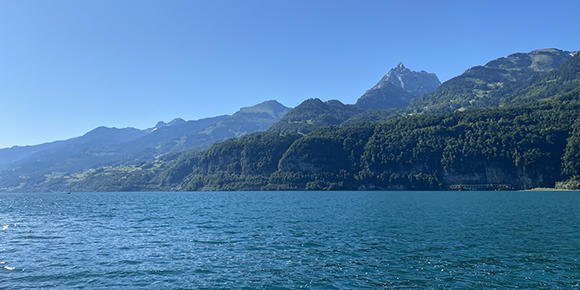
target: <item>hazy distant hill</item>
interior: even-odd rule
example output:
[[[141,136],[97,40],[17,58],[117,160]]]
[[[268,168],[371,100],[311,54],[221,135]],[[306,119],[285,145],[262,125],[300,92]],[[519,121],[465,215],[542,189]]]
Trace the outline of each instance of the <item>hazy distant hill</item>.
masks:
[[[62,145],[68,141],[72,141],[72,138],[67,140],[50,142],[37,145],[23,146],[15,146],[7,148],[0,149],[0,170],[5,167],[13,163],[26,158],[32,155],[42,151],[58,147]]]
[[[434,92],[441,83],[434,73],[428,73],[424,71],[416,72],[406,68],[401,62],[396,67],[390,70],[375,86],[368,90],[357,100],[356,105],[366,111],[371,110],[381,110],[395,108],[406,107],[412,99],[416,98],[428,93]]]
[[[48,150],[40,151],[11,165],[8,169],[0,173],[0,188],[15,188],[24,183],[22,190],[35,190],[49,179],[79,170],[106,165],[123,165],[152,160],[161,155],[179,150],[199,150],[206,149],[214,143],[246,134],[266,129],[287,113],[290,109],[275,101],[268,101],[251,107],[245,107],[231,116],[222,116],[186,122],[177,119],[167,124],[162,122],[158,123],[155,128],[147,130],[106,128],[100,127],[80,137],[59,143],[60,145]]]
[[[82,151],[87,148],[101,146],[106,146],[134,140],[147,134],[145,131],[132,128],[126,128],[120,129],[116,128],[98,127],[82,136],[52,143],[35,146],[33,148],[41,149],[29,155],[24,158],[13,163],[9,167],[9,174],[20,174],[53,166]],[[12,147],[5,151],[8,152],[20,149]],[[7,172],[4,172],[2,176],[6,176]]]
[[[134,161],[132,155],[143,150],[150,151],[146,148],[154,148],[173,139],[202,130],[212,125],[230,117],[229,116],[221,116],[191,121],[176,122],[164,123],[158,123],[155,129],[148,130],[150,133],[139,138],[128,142],[119,143],[107,146],[95,146],[87,147],[59,163],[47,169],[51,171],[68,172],[73,172],[82,169],[90,168],[99,165],[105,165],[112,162],[125,161],[120,163],[126,163]],[[155,155],[151,154],[142,157],[145,161],[154,159]]]
[[[160,145],[157,152],[161,154],[181,150],[205,150],[212,144],[220,141],[241,136],[246,134],[265,130],[285,116],[291,109],[274,100],[270,100],[250,107],[244,107],[231,116],[204,129],[197,132],[180,137]]]

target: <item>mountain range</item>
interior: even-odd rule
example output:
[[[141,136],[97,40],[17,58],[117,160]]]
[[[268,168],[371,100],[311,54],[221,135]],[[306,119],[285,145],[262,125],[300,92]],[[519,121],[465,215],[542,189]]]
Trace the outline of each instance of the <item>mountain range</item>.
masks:
[[[570,188],[580,177],[580,155],[575,146],[579,130],[580,54],[556,49],[543,49],[525,53],[515,53],[466,70],[463,74],[441,84],[434,73],[412,71],[400,63],[360,97],[355,104],[344,104],[337,100],[325,101],[310,98],[291,110],[273,100],[245,108],[232,115],[189,121],[177,118],[168,123],[161,122],[147,130],[106,128],[98,128],[80,137],[34,146],[0,149],[0,190],[11,191],[225,190],[288,189],[435,189],[458,188],[516,189],[559,185]]]
[[[441,83],[435,74],[423,71],[417,72],[406,68],[400,62],[396,67],[390,70],[375,86],[368,90],[359,98],[355,104],[344,104],[336,99],[324,102],[318,99],[310,99],[303,102],[287,114],[278,122],[271,126],[268,131],[275,132],[280,134],[291,133],[307,134],[318,128],[334,125],[340,125],[352,118],[360,115],[366,111],[374,112],[380,110],[399,108],[407,106],[411,100],[436,90]]]
[[[447,113],[471,109],[514,105],[523,101],[521,96],[524,90],[529,90],[532,85],[536,85],[549,73],[559,68],[576,53],[555,49],[541,49],[526,53],[517,53],[491,61],[482,66],[476,66],[467,70],[462,74],[447,81],[440,86],[433,92],[411,100],[406,108],[375,111],[369,111],[354,117],[346,123],[351,124],[361,122],[383,122],[398,117],[414,114],[428,114]],[[528,102],[539,98],[528,98]],[[546,97],[555,95],[554,91]]]
[[[208,149],[213,143],[240,136],[244,134],[265,130],[281,118],[290,109],[275,101],[267,101],[251,107],[245,107],[231,116],[227,115],[191,121],[187,121],[177,118],[168,123],[160,122],[153,128],[142,130],[131,128],[115,128],[99,127],[79,137],[33,146],[15,147],[0,149],[0,187],[29,188],[45,181],[47,176],[67,174],[83,170],[105,166],[116,166],[154,160],[159,156],[174,151],[191,151]]]

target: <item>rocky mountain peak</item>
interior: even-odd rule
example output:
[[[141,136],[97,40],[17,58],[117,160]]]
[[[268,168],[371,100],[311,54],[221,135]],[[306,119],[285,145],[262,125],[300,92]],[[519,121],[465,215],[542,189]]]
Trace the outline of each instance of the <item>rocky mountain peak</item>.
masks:
[[[410,70],[404,66],[402,62],[399,62],[397,66],[389,71],[372,89],[378,89],[383,87],[390,83],[399,87],[418,96],[432,92],[441,84],[435,73],[428,73],[422,70],[418,72]]]
[[[357,101],[356,105],[364,110],[377,110],[393,108],[404,107],[408,105],[410,100],[435,91],[441,83],[434,73],[428,73],[422,70],[418,72],[410,70],[404,66],[402,62],[399,62],[396,67],[391,69],[375,86],[370,89],[362,96]]]

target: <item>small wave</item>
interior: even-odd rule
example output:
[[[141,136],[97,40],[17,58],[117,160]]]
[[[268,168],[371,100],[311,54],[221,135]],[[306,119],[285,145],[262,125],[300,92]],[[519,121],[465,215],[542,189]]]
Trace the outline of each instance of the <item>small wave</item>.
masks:
[[[195,243],[210,244],[225,244],[230,242],[224,241],[215,241],[203,240],[193,239],[189,241],[191,241]]]
[[[45,240],[60,239],[64,237],[59,236],[42,236],[32,235],[28,235],[26,236],[22,236],[21,239],[26,239],[41,240]]]
[[[122,260],[118,262],[122,264],[135,265],[144,263],[142,261],[132,260]]]
[[[204,274],[214,273],[213,271],[206,269],[197,269],[196,268],[195,273],[199,273]]]
[[[2,230],[4,230],[8,229],[9,225],[3,225]]]

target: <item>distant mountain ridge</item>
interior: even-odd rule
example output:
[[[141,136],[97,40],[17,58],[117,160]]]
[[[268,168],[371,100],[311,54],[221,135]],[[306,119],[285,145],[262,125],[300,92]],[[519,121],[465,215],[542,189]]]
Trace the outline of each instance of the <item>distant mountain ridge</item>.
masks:
[[[168,123],[162,122],[164,121],[159,121],[156,125],[152,130],[153,130],[165,127],[174,126],[186,123],[186,122],[184,119],[180,118],[176,118],[174,119]]]
[[[0,150],[0,156],[10,156],[14,151],[18,157],[3,159],[1,165],[5,166],[0,173],[0,188],[13,188],[19,184],[27,184],[27,189],[31,190],[45,181],[46,176],[65,173],[72,173],[80,170],[107,165],[120,165],[153,160],[160,155],[181,150],[205,150],[213,143],[255,132],[265,130],[287,113],[290,109],[275,101],[268,101],[249,107],[245,107],[231,116],[227,115],[191,121],[187,121],[177,118],[168,123],[158,122],[155,128],[142,130],[131,128],[122,129],[102,127],[97,128],[81,136],[67,140],[23,148],[15,147]]]
[[[22,146],[14,146],[0,149],[0,170],[4,167],[42,151],[47,150],[61,146],[68,141],[72,141],[73,138],[70,139],[44,143],[36,145]]]
[[[244,107],[234,114],[199,131],[173,139],[165,143],[158,147],[157,155],[181,150],[204,150],[210,147],[214,143],[228,139],[259,131],[263,131],[278,121],[290,111],[291,109],[274,100],[270,100],[250,107]]]
[[[147,148],[153,148],[161,145],[175,138],[203,129],[229,117],[225,115],[221,116],[190,121],[185,121],[175,125],[165,126],[151,130],[146,130],[148,134],[136,139],[126,142],[117,143],[106,146],[87,146],[87,147],[59,163],[55,164],[46,170],[52,171],[65,172],[71,172],[99,165],[106,165],[112,162],[115,164],[124,164],[142,160],[153,160],[155,155]],[[135,156],[136,153],[142,151],[149,153]]]

